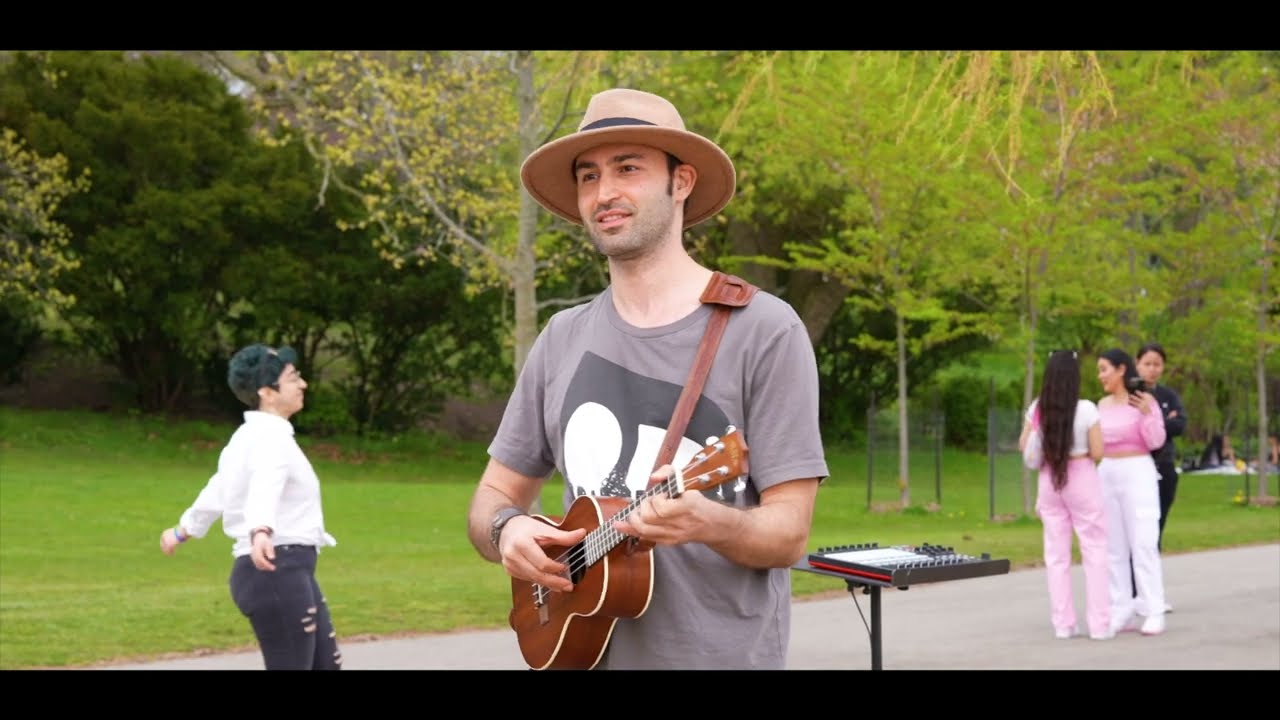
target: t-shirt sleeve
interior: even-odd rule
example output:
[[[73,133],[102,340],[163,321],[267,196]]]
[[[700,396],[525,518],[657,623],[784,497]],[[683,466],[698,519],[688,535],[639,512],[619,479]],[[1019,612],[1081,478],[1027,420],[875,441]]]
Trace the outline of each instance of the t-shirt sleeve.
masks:
[[[750,378],[751,391],[745,436],[750,456],[750,476],[759,491],[790,480],[809,478],[825,479],[829,473],[825,459],[819,423],[819,389],[815,354],[804,325],[792,314],[790,320],[765,348]]]
[[[1087,429],[1098,423],[1100,419],[1099,410],[1094,402],[1087,400],[1082,400],[1078,405],[1077,412],[1081,417],[1083,427]]]
[[[554,317],[536,339],[518,378],[488,452],[493,459],[519,473],[533,477],[546,477],[555,467],[553,454],[548,444],[545,428],[544,401],[548,338],[554,331],[555,321]]]

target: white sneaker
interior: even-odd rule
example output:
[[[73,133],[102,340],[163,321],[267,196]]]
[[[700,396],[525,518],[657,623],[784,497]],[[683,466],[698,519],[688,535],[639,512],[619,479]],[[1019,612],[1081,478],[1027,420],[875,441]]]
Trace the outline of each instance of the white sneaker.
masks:
[[[1090,639],[1095,640],[1109,640],[1115,638],[1115,633],[1109,630],[1108,631],[1100,634],[1090,634]]]
[[[1140,601],[1135,601],[1136,608],[1135,613],[1140,616],[1147,617],[1146,604]],[[1165,602],[1163,612],[1166,614],[1173,612],[1173,607],[1169,602]]]
[[[1060,640],[1066,640],[1075,637],[1076,633],[1075,628],[1069,628],[1065,629],[1055,629],[1055,637]]]
[[[1112,619],[1110,630],[1113,635],[1125,632],[1132,632],[1138,629],[1137,617],[1132,611],[1126,616],[1119,616]]]
[[[1159,635],[1165,631],[1165,622],[1163,614],[1150,616],[1143,623],[1140,631],[1142,635],[1149,636]]]

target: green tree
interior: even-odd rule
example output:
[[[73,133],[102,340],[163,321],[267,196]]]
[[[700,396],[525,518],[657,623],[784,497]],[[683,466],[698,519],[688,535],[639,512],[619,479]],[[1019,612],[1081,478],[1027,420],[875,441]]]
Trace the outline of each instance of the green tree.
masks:
[[[78,300],[66,314],[85,344],[113,364],[136,389],[138,406],[146,410],[175,410],[189,393],[202,360],[219,351],[217,327],[223,310],[222,273],[231,260],[260,237],[283,231],[274,185],[257,181],[248,168],[261,149],[251,138],[249,118],[240,99],[229,94],[221,82],[187,62],[162,56],[133,59],[117,52],[57,52],[43,59],[20,52],[0,70],[7,92],[6,115],[40,153],[65,155],[74,173],[92,167],[93,191],[66,199],[57,218],[73,232],[69,245],[80,265],[59,275],[58,288]],[[48,82],[46,68],[56,70],[57,84]]]
[[[1024,367],[1022,407],[1027,407],[1035,393],[1040,346],[1077,349],[1081,358],[1091,357],[1111,331],[1121,310],[1135,302],[1133,293],[1099,292],[1099,288],[1134,287],[1125,258],[1130,257],[1115,210],[1101,196],[1107,187],[1103,180],[1109,148],[1099,149],[1097,133],[1115,113],[1110,86],[1096,55],[1086,52],[983,52],[969,55],[956,95],[976,109],[972,135],[974,161],[985,166],[998,186],[992,191],[986,183],[975,196],[975,209],[985,219],[974,228],[992,252],[985,255],[988,274],[1004,306],[1017,310],[1009,335],[1009,350],[1020,348]],[[1023,511],[1030,514],[1034,498],[1034,475],[1023,470]]]
[[[795,56],[782,54],[768,59],[762,70],[780,90],[767,96],[769,102],[744,106],[737,123],[757,113],[775,123],[772,166],[793,179],[838,192],[838,203],[828,209],[830,221],[816,242],[793,241],[782,244],[792,266],[829,275],[851,292],[846,300],[864,312],[888,311],[893,316],[893,332],[888,341],[865,332],[854,340],[855,348],[890,359],[895,367],[899,424],[899,502],[909,505],[908,360],[963,336],[995,333],[990,315],[949,302],[979,272],[972,269],[971,246],[947,218],[963,211],[960,188],[966,179],[961,150],[950,133],[954,119],[940,94],[929,90],[953,72],[945,56],[931,53],[854,52]]]
[[[392,265],[438,260],[465,262],[467,254],[440,251],[461,246],[481,257],[472,266],[481,282],[504,276],[529,283],[516,289],[517,319],[532,317],[532,257],[522,246],[512,250],[518,193],[510,167],[516,164],[517,109],[508,65],[514,59],[505,53],[402,52],[220,52],[202,53],[205,63],[249,85],[254,102],[274,122],[295,127],[324,172],[318,195],[322,201],[330,184],[360,199],[367,212],[355,224],[376,227],[378,247]],[[523,64],[517,74],[523,80],[529,73]],[[358,167],[359,175],[348,181],[345,176]],[[528,63],[527,53],[517,60]]]
[[[61,155],[43,157],[27,148],[15,130],[4,126],[0,131],[0,297],[63,306],[70,304],[73,299],[61,293],[52,282],[59,273],[77,267],[77,261],[66,253],[70,233],[67,227],[55,219],[60,204],[71,194],[85,191],[89,186],[88,169],[73,179],[67,176],[67,159]]]
[[[1176,257],[1183,270],[1179,302],[1195,309],[1196,332],[1190,334],[1189,355],[1218,367],[1217,380],[1225,393],[1252,380],[1256,394],[1256,445],[1258,467],[1264,467],[1270,414],[1268,382],[1280,374],[1276,348],[1280,346],[1280,282],[1276,282],[1277,230],[1280,226],[1280,124],[1280,86],[1275,77],[1280,70],[1274,53],[1242,51],[1189,54],[1183,62],[1163,70],[1167,85],[1179,85],[1170,125],[1178,129],[1177,142],[1169,144],[1159,160],[1184,186],[1190,212],[1184,216],[1179,235],[1187,240]],[[1267,476],[1260,474],[1259,496],[1268,496]]]

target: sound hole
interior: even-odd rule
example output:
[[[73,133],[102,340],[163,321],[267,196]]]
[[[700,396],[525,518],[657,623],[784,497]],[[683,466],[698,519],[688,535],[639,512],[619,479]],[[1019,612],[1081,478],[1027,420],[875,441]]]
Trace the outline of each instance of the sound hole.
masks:
[[[567,554],[570,559],[566,564],[568,565],[567,577],[575,586],[581,582],[586,572],[587,564],[585,560],[586,556],[586,552],[583,543],[578,543],[571,548]]]

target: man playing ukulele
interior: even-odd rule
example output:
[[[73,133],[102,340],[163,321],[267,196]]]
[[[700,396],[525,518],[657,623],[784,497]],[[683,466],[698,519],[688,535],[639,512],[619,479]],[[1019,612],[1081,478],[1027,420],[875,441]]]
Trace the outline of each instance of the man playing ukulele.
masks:
[[[518,597],[511,621],[518,634],[548,632],[546,638],[520,640],[530,667],[554,667],[554,657],[574,651],[576,642],[598,644],[580,666],[619,669],[783,669],[786,661],[790,627],[790,567],[805,555],[818,484],[828,475],[818,423],[818,373],[807,330],[790,304],[762,290],[733,312],[672,463],[653,471],[666,432],[713,310],[703,299],[714,273],[691,258],[682,242],[683,229],[715,216],[733,196],[736,170],[723,149],[686,129],[677,109],[663,97],[617,88],[593,96],[577,132],[544,145],[527,158],[520,173],[525,187],[544,208],[585,228],[594,245],[607,258],[611,285],[591,301],[552,316],[530,352],[489,450],[491,458],[474,494],[468,518],[470,540],[484,558],[503,564],[516,589],[532,588],[534,600]],[[651,480],[667,478],[728,427],[738,428],[750,449],[750,473],[704,490],[677,493],[648,492]],[[615,505],[585,528],[525,514],[554,470],[565,478],[564,508],[581,498],[613,498],[635,506],[617,521]],[[579,601],[572,615],[607,614],[610,604],[628,605],[629,612],[595,622],[580,618],[584,638],[558,631],[557,607]],[[631,539],[608,555],[615,564],[588,577],[595,536],[613,532]],[[626,553],[652,558],[648,571],[622,572]]]

